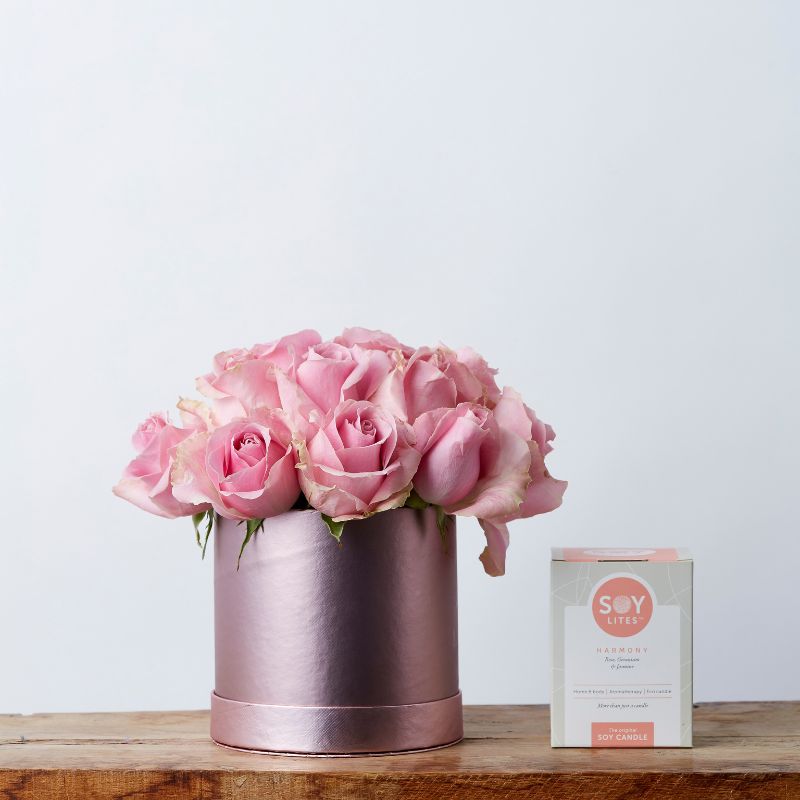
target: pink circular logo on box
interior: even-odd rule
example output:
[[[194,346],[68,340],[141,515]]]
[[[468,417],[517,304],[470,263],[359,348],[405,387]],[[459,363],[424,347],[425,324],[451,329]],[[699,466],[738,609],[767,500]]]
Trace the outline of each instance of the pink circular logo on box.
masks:
[[[649,591],[643,583],[631,576],[617,576],[609,579],[598,588],[592,600],[592,610],[594,618],[599,627],[605,632],[618,637],[629,637],[642,631],[651,620],[653,609],[653,600]]]

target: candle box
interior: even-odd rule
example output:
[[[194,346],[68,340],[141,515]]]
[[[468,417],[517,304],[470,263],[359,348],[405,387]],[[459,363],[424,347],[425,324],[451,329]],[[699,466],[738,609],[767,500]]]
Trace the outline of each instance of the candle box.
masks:
[[[690,747],[692,743],[692,591],[693,561],[686,550],[661,548],[553,548],[551,566],[551,644],[552,648],[551,739],[552,747]]]

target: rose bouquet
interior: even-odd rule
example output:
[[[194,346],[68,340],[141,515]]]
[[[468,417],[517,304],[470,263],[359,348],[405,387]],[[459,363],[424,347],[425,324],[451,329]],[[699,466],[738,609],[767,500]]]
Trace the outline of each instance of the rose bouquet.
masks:
[[[477,517],[488,541],[480,558],[488,575],[503,575],[509,539],[507,522],[553,510],[560,505],[567,483],[551,477],[544,462],[555,436],[513,389],[497,387],[494,370],[473,349],[452,350],[444,346],[413,348],[382,332],[351,327],[332,340],[324,342],[316,331],[306,330],[264,345],[225,351],[214,357],[212,372],[197,379],[197,388],[207,402],[182,398],[177,404],[183,427],[172,424],[165,413],[153,413],[136,430],[132,440],[137,453],[112,491],[147,511],[165,517],[192,516],[199,545],[204,551],[216,514],[244,525],[240,554],[265,519],[294,509],[317,509],[333,535],[340,542],[346,522],[400,507],[435,507],[442,530],[448,514]]]

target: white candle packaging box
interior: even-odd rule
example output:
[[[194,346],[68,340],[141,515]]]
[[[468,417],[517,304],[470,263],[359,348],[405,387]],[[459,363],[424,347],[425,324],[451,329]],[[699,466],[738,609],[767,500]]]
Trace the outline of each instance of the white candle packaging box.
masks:
[[[551,741],[552,747],[690,747],[692,743],[692,588],[693,562],[686,550],[661,548],[553,548],[551,566],[551,636],[552,654]]]

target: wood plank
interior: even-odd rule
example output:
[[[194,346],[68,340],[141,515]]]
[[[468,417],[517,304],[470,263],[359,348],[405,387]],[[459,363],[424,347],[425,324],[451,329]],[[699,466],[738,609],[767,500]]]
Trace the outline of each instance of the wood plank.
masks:
[[[736,798],[800,798],[800,703],[706,703],[695,710],[695,748],[647,750],[552,749],[549,745],[548,709],[543,706],[472,706],[465,709],[466,740],[457,746],[427,753],[367,758],[302,758],[246,754],[218,747],[208,737],[208,711],[14,715],[0,716],[0,797],[15,800],[98,797],[220,798],[284,797],[289,798],[489,798],[542,797],[587,798]]]

